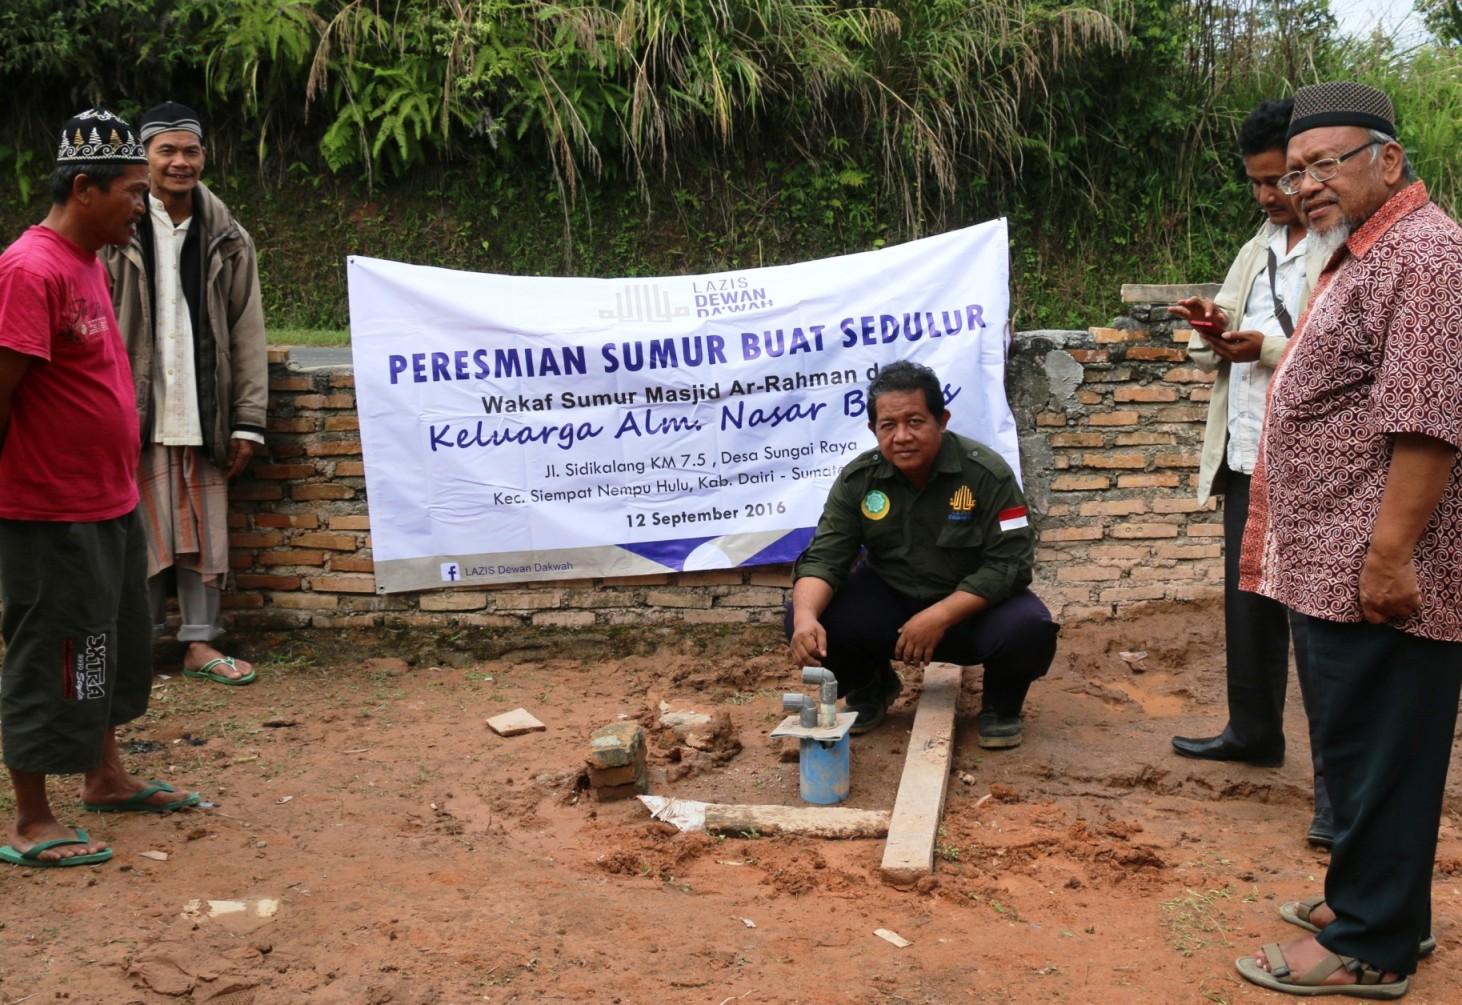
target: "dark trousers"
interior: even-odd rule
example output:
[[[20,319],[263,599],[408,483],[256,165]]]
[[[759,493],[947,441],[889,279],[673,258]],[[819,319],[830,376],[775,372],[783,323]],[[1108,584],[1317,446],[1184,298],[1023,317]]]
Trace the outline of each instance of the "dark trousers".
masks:
[[[1275,600],[1238,589],[1240,552],[1249,509],[1251,476],[1228,471],[1224,488],[1226,678],[1229,718],[1223,734],[1230,742],[1254,753],[1284,755],[1283,712],[1288,681],[1289,647],[1292,635],[1299,683],[1309,723],[1314,774],[1315,817],[1329,817],[1329,801],[1324,784],[1324,766],[1315,737],[1316,728],[1310,695],[1313,688],[1309,666],[1306,618],[1293,614]]]
[[[17,771],[39,774],[82,773],[98,765],[106,729],[142,716],[148,708],[152,676],[151,623],[147,608],[145,537],[141,519],[135,510],[126,516],[100,522],[72,523],[0,520],[0,633],[5,641],[4,673],[0,675],[0,717],[5,765]]]
[[[1325,763],[1327,788],[1333,803],[1336,839],[1325,884],[1325,900],[1337,915],[1318,938],[1330,951],[1355,957],[1383,971],[1411,974],[1416,970],[1419,941],[1431,932],[1430,886],[1462,682],[1462,643],[1432,641],[1411,636],[1385,625],[1308,619],[1318,737]]]
[[[1058,630],[1045,606],[1030,590],[1024,590],[949,629],[934,652],[934,660],[962,665],[984,665],[983,707],[1008,718],[1019,714],[1031,682],[1045,675],[1054,657]],[[874,684],[893,672],[890,666],[901,625],[936,601],[915,599],[895,591],[866,565],[860,565],[835,595],[820,620],[828,636],[828,655],[823,663],[838,679],[840,695]],[[787,633],[791,634],[791,607],[786,616]]]

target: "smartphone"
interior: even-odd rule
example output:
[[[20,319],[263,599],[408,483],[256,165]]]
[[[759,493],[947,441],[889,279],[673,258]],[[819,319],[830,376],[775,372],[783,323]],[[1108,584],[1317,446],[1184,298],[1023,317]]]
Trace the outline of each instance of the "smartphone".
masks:
[[[1204,319],[1193,318],[1188,320],[1188,325],[1202,335],[1212,338],[1222,338],[1226,330],[1224,326],[1218,323]]]

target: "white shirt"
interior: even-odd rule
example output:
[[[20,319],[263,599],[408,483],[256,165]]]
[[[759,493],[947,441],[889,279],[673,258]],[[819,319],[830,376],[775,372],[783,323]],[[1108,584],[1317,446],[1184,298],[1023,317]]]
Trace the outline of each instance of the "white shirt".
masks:
[[[192,324],[181,283],[180,258],[191,220],[174,225],[163,203],[149,193],[148,198],[154,237],[154,295],[155,346],[152,382],[153,442],[170,446],[197,446],[203,443],[197,396]]]
[[[1230,470],[1244,474],[1253,474],[1265,411],[1267,388],[1275,370],[1260,361],[1231,364],[1229,382],[1227,463]],[[1270,247],[1277,260],[1275,287],[1293,322],[1297,325],[1300,312],[1298,308],[1305,279],[1307,238],[1303,238],[1287,251],[1288,227],[1271,225]],[[1285,337],[1275,311],[1267,266],[1260,269],[1252,284],[1238,330],[1260,331],[1266,336]]]

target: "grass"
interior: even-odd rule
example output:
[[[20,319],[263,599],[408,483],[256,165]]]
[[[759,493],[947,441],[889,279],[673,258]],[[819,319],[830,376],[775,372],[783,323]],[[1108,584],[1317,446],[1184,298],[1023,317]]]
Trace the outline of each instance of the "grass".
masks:
[[[269,345],[283,347],[311,346],[316,347],[334,347],[350,345],[350,335],[349,330],[287,328],[267,330],[266,337]]]
[[[1174,948],[1187,958],[1209,945],[1228,946],[1227,933],[1214,911],[1216,901],[1231,899],[1232,892],[1226,888],[1201,892],[1189,889],[1180,897],[1164,902],[1162,906],[1167,925],[1173,937]]]

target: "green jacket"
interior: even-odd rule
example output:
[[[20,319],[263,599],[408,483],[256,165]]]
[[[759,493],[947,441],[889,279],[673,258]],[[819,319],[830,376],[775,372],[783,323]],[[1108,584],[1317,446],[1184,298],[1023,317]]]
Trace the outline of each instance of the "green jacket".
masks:
[[[975,441],[946,431],[929,481],[918,491],[875,449],[863,453],[842,470],[832,488],[812,541],[797,561],[792,578],[817,577],[838,590],[845,581],[861,548],[866,548],[869,567],[899,593],[932,602],[959,590],[984,597],[993,607],[1031,583],[1035,534],[1027,524],[1026,501],[1009,466],[995,451]],[[1007,530],[1001,530],[1003,513]]]

